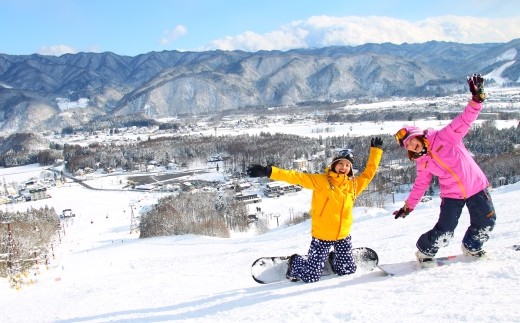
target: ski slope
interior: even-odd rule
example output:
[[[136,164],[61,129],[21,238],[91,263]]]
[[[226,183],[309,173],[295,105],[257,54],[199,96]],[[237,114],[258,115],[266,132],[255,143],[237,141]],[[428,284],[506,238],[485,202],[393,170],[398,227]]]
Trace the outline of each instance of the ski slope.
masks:
[[[490,254],[489,260],[415,271],[402,276],[389,277],[376,270],[367,274],[327,278],[312,284],[283,282],[279,284],[261,285],[254,282],[250,275],[250,264],[260,256],[306,253],[310,242],[310,221],[289,227],[282,225],[260,235],[253,232],[234,235],[229,239],[188,235],[145,239],[138,239],[137,233],[129,233],[131,206],[140,207],[153,203],[160,196],[152,193],[120,192],[99,192],[86,189],[76,184],[51,189],[52,199],[18,204],[13,208],[39,207],[46,204],[55,207],[58,212],[71,207],[77,216],[65,224],[65,236],[55,244],[55,256],[48,268],[42,267],[39,274],[33,277],[37,282],[17,290],[8,287],[6,279],[0,279],[1,322],[316,322],[417,322],[421,321],[452,322],[518,322],[520,315],[520,253],[508,247],[519,242],[520,222],[516,203],[520,198],[520,183],[498,188],[491,191],[498,217],[496,226],[486,247]],[[355,208],[355,222],[352,230],[353,246],[369,246],[378,252],[381,263],[413,260],[418,235],[433,227],[436,220],[440,201],[439,197],[420,205],[407,218],[395,220],[391,213],[401,206],[406,195],[396,196],[396,203],[388,202],[385,208]],[[264,199],[261,205],[263,212],[286,216],[290,213],[308,209],[311,192],[304,190],[294,195],[273,199]],[[459,254],[461,240],[470,218],[465,209],[451,245],[440,250],[439,255]]]

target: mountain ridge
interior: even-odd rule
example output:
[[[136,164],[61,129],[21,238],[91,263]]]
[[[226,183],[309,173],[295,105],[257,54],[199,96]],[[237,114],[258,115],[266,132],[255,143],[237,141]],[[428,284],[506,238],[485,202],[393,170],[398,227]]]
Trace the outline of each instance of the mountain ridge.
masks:
[[[341,46],[283,51],[260,51],[256,52],[230,51],[181,52],[177,51],[152,52],[131,57],[119,55],[110,52],[67,54],[58,57],[35,54],[29,55],[12,55],[0,54],[0,131],[6,132],[51,130],[58,131],[65,127],[89,122],[97,117],[116,117],[126,115],[141,115],[153,119],[258,107],[306,105],[310,102],[334,102],[367,97],[414,96],[441,96],[463,91],[464,84],[461,79],[471,73],[493,74],[497,82],[513,83],[520,81],[520,64],[518,60],[520,49],[520,38],[506,43],[467,44],[433,41],[417,44],[366,44],[358,46]],[[74,102],[81,98],[88,98],[88,108],[80,119],[63,116],[57,101],[60,97]],[[47,112],[40,115],[30,115],[43,106]],[[14,92],[18,94],[18,100],[13,101]]]

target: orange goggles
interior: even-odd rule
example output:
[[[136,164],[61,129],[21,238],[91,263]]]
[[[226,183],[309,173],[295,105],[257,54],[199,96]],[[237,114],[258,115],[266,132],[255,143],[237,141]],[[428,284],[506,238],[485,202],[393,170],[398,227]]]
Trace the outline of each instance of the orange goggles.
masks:
[[[403,128],[399,130],[394,136],[397,142],[398,142],[401,147],[404,147],[404,140],[408,137],[409,133],[407,129],[405,128]]]

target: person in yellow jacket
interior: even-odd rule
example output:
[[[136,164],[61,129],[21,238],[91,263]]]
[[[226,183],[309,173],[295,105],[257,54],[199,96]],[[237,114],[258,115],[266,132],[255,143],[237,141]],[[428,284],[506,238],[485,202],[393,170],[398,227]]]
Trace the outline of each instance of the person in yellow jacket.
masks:
[[[284,181],[291,184],[300,185],[305,188],[313,190],[311,208],[312,239],[307,258],[297,254],[291,255],[286,276],[291,281],[317,282],[320,278],[326,261],[328,258],[335,273],[339,275],[353,274],[357,268],[353,257],[350,232],[353,221],[352,210],[356,199],[363,190],[365,190],[375,175],[383,153],[381,138],[377,137],[371,139],[370,153],[365,170],[358,176],[353,176],[353,156],[350,150],[342,150],[333,158],[330,166],[325,169],[324,173],[318,174],[303,173],[292,170],[286,170],[273,166],[250,165],[247,170],[249,177],[269,177],[270,179]],[[333,248],[333,252],[328,253]]]

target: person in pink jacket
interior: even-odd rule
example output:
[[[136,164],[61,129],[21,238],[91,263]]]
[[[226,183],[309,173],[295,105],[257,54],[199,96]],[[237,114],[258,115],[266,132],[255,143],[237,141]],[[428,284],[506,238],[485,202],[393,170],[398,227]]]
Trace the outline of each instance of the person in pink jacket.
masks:
[[[402,128],[394,135],[400,146],[406,149],[409,159],[416,163],[416,178],[412,189],[403,207],[399,210],[394,212],[395,219],[404,218],[414,209],[428,188],[433,176],[437,176],[440,188],[440,194],[442,199],[438,221],[433,228],[419,237],[416,245],[418,249],[416,256],[419,262],[424,263],[432,260],[440,248],[447,246],[452,238],[464,205],[468,209],[470,217],[470,224],[462,240],[462,248],[463,254],[476,258],[484,256],[485,252],[482,248],[483,244],[489,239],[489,234],[495,226],[496,216],[491,197],[488,191],[489,183],[485,175],[464,145],[462,139],[468,132],[472,123],[476,120],[482,108],[482,103],[485,99],[484,81],[481,75],[474,75],[467,80],[472,96],[463,112],[453,119],[447,126],[440,130],[422,130],[414,126]]]

